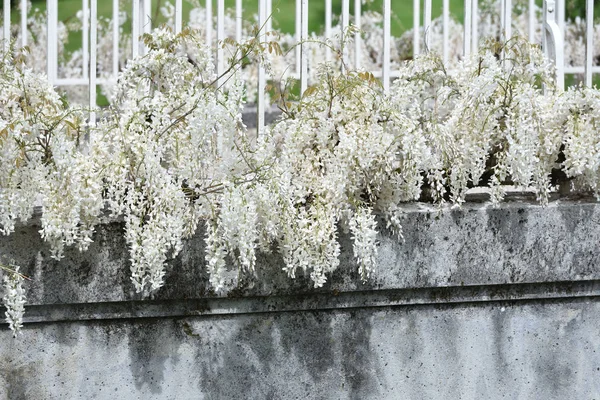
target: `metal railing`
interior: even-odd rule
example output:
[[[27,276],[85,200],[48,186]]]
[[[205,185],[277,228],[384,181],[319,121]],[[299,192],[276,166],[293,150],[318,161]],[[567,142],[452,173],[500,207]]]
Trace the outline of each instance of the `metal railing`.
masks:
[[[57,46],[58,0],[47,0],[47,34],[49,39],[47,49],[47,75],[52,85],[89,85],[89,105],[93,110],[96,106],[96,86],[106,81],[97,76],[96,66],[98,17],[97,12],[97,0],[82,0],[83,21],[82,36],[83,67],[81,78],[58,78],[58,50]],[[558,88],[564,87],[564,73],[584,73],[585,85],[592,86],[592,73],[600,73],[600,67],[593,65],[593,30],[594,0],[586,0],[585,65],[564,67],[565,0],[543,0],[543,47],[545,52],[555,63]],[[296,0],[295,36],[299,44],[296,49],[296,64],[293,76],[299,79],[302,92],[308,87],[308,54],[304,43],[308,36],[309,0]],[[413,0],[413,28],[415,33],[413,39],[413,56],[430,48],[432,20],[432,0]],[[150,16],[151,0],[134,0],[131,11],[133,56],[144,54],[145,49],[139,35],[152,31],[152,22]],[[383,0],[381,13],[383,18],[383,42],[381,70],[371,72],[382,80],[384,90],[388,90],[394,73],[391,69],[390,57],[392,40],[391,31],[392,7],[391,0]],[[479,7],[478,0],[464,0],[464,16],[463,57],[477,50],[480,42],[478,24]],[[112,73],[115,77],[119,71],[119,0],[112,0]],[[513,6],[512,0],[500,0],[501,39],[512,37]],[[442,57],[446,62],[449,57],[450,0],[443,0],[442,15]],[[266,75],[264,68],[258,67],[258,126],[263,128],[265,109],[268,100],[265,95]],[[272,0],[251,0],[258,2],[258,23],[262,28],[261,35],[272,29],[271,18]],[[224,23],[225,11],[225,0],[217,0],[216,25],[217,43],[225,39]],[[528,0],[528,25],[527,34],[530,40],[534,41],[537,20],[535,0]],[[213,45],[213,0],[206,0],[206,44]],[[331,0],[312,0],[325,2],[325,16],[324,34],[326,39],[332,39],[332,24],[333,16]],[[20,21],[21,45],[27,45],[27,0],[20,0],[21,15]],[[235,40],[242,41],[242,0],[235,0]],[[10,37],[10,0],[3,0],[3,33],[5,38]],[[343,35],[350,24],[350,0],[342,0],[341,25]],[[175,0],[174,28],[176,32],[181,31],[183,25],[182,0]],[[225,59],[222,45],[215,48],[217,74],[221,75],[225,68]],[[362,60],[360,35],[356,35],[354,46],[354,68],[360,68]],[[362,0],[354,0],[354,25],[361,29]],[[326,49],[326,60],[332,59],[331,50]],[[350,65],[347,53],[343,53],[345,65]],[[421,39],[426,47],[421,50]],[[93,112],[90,119],[96,119]]]

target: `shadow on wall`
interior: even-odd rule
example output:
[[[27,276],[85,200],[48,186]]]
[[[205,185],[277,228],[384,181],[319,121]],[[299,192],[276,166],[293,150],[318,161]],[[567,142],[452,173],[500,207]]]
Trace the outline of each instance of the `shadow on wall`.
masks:
[[[189,320],[180,320],[181,332],[186,335],[195,353],[194,357],[199,373],[198,390],[210,399],[259,398],[263,399],[294,398],[329,398],[342,392],[349,394],[349,398],[362,399],[377,393],[381,371],[371,347],[371,314],[350,311],[345,313],[317,312],[266,314],[220,319],[215,325],[201,319],[195,323]],[[144,346],[131,350],[141,354],[132,354],[133,359],[144,355]],[[148,371],[138,370],[136,373],[140,379]],[[149,347],[160,345],[160,337],[157,342]]]

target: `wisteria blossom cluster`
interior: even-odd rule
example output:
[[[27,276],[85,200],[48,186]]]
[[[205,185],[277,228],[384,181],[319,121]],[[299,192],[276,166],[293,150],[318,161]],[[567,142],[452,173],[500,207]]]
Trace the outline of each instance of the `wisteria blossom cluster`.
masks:
[[[14,231],[16,220],[26,221],[32,217],[36,206],[40,206],[42,211],[40,235],[51,244],[53,258],[60,258],[64,247],[75,244],[84,251],[91,242],[98,216],[103,208],[102,183],[94,174],[94,162],[84,154],[83,147],[85,132],[82,112],[78,108],[65,106],[46,78],[25,67],[22,58],[13,59],[10,52],[1,52],[0,57],[0,231],[7,236]],[[9,290],[5,298],[12,327],[18,326],[19,309],[14,307],[22,302],[15,296],[23,293],[20,281],[6,277]]]
[[[446,70],[438,57],[433,53],[421,57],[401,70],[400,77],[394,84],[390,96],[396,107],[414,106],[415,99],[419,105],[418,118],[433,155],[427,174],[434,198],[440,201],[448,197],[454,203],[462,204],[467,188],[483,183],[492,187],[492,201],[497,202],[502,198],[502,184],[510,182],[522,187],[536,187],[540,201],[545,203],[551,190],[550,176],[557,160],[562,140],[562,120],[555,117],[560,97],[553,86],[553,69],[537,47],[515,37],[503,45],[496,43],[460,64],[458,69]]]
[[[102,183],[92,172],[95,168],[93,162],[82,150],[85,133],[83,112],[76,107],[69,107],[64,104],[45,77],[34,72],[25,66],[22,59],[13,59],[10,53],[2,52],[0,62],[0,226],[4,235],[13,232],[16,220],[26,221],[32,217],[35,205],[42,207],[41,236],[51,243],[54,257],[60,258],[63,248],[76,243],[82,249],[86,249],[91,240],[96,218],[103,206],[101,197]]]
[[[23,286],[24,275],[20,274],[18,266],[11,268],[0,265],[0,270],[2,270],[4,274],[3,282],[4,284],[4,290],[3,303],[6,309],[5,316],[10,328],[15,336],[19,333],[23,323],[24,307],[26,300],[25,290]]]
[[[103,163],[101,175],[105,186],[105,195],[109,210],[114,216],[125,215],[126,237],[131,253],[132,279],[138,292],[153,292],[163,284],[164,264],[169,253],[177,254],[181,248],[183,238],[193,235],[200,220],[213,215],[213,209],[219,202],[215,196],[234,184],[228,181],[239,179],[252,179],[253,172],[241,156],[247,140],[241,119],[243,87],[236,77],[228,77],[233,82],[226,91],[215,90],[217,79],[209,50],[194,32],[187,30],[176,36],[168,29],[161,29],[145,39],[148,50],[146,55],[129,62],[117,85],[107,119],[101,123],[96,132],[91,157]]]
[[[377,266],[377,235],[383,224],[401,237],[401,212],[408,201],[430,201],[461,206],[468,188],[479,185],[491,187],[493,203],[502,200],[504,183],[535,189],[543,205],[558,183],[557,172],[579,190],[588,190],[600,197],[600,141],[595,133],[600,125],[600,97],[597,90],[573,88],[564,94],[553,86],[554,71],[537,46],[515,37],[506,43],[493,42],[451,70],[432,52],[401,66],[390,91],[384,92],[378,80],[370,73],[350,70],[343,73],[327,62],[316,69],[316,81],[296,104],[281,100],[282,118],[255,137],[248,133],[240,118],[245,86],[237,67],[246,59],[263,59],[271,46],[254,38],[243,44],[230,44],[238,54],[224,76],[216,76],[211,54],[199,32],[188,30],[176,35],[164,28],[144,37],[148,53],[127,63],[114,90],[110,105],[95,126],[85,124],[83,111],[64,103],[42,75],[36,74],[10,52],[0,52],[0,228],[5,235],[13,232],[16,220],[30,220],[35,206],[42,207],[41,236],[50,243],[55,258],[60,258],[65,247],[75,245],[84,251],[92,240],[95,227],[107,218],[123,218],[130,255],[131,278],[135,290],[147,296],[163,286],[168,258],[178,255],[186,238],[204,226],[206,246],[206,266],[215,292],[231,287],[231,271],[254,273],[257,253],[277,250],[283,257],[284,269],[291,278],[304,274],[319,288],[339,265],[339,229],[351,235],[358,272],[365,281]],[[8,275],[4,298],[12,328],[21,324],[24,291],[20,282]]]

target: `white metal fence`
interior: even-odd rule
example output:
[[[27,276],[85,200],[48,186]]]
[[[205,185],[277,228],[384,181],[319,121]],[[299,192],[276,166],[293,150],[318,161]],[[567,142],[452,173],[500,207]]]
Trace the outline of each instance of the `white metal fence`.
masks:
[[[97,50],[97,0],[82,0],[83,17],[82,42],[83,61],[82,76],[78,78],[61,78],[57,76],[58,53],[57,44],[58,0],[47,0],[47,35],[49,39],[47,49],[47,76],[53,85],[84,85],[89,87],[89,105],[95,109],[97,96],[96,87],[104,81],[97,76],[96,66]],[[564,73],[584,73],[586,86],[592,86],[592,73],[600,73],[600,67],[593,65],[593,30],[594,0],[586,0],[585,66],[564,66],[565,0],[544,0],[542,21],[543,47],[546,53],[554,62],[557,68],[557,85],[564,87]],[[303,43],[308,37],[308,22],[309,0],[296,0],[295,37],[300,44],[296,51],[295,77],[299,79],[302,92],[308,87],[308,54]],[[144,44],[139,39],[140,35],[152,31],[151,0],[132,0],[133,5],[131,11],[133,57],[145,53]],[[421,52],[421,40],[427,50],[429,45],[432,22],[432,0],[413,0],[413,18],[414,32],[421,32],[413,36],[413,51],[415,56]],[[390,67],[391,21],[393,12],[391,0],[383,0],[381,12],[383,16],[383,42],[381,71],[371,71],[382,80],[384,90],[388,89],[394,74]],[[476,51],[480,42],[478,25],[479,0],[464,0],[464,16],[463,57]],[[119,0],[112,0],[112,56],[112,75],[117,76],[119,69]],[[501,38],[510,38],[512,34],[513,0],[500,0]],[[450,0],[443,0],[442,19],[442,58],[448,60],[449,38]],[[262,67],[258,70],[258,122],[260,128],[264,125],[266,73]],[[258,25],[266,27],[261,32],[271,31],[272,0],[250,0],[258,2]],[[217,0],[216,21],[217,42],[225,39],[224,21],[225,15],[225,0]],[[312,0],[313,4],[318,1],[325,1],[324,32],[325,38],[332,39],[332,0]],[[206,0],[206,41],[210,46],[213,42],[213,0]],[[19,0],[21,12],[20,19],[21,42],[16,45],[27,45],[27,0]],[[533,41],[537,22],[535,0],[528,0],[528,38]],[[11,30],[10,17],[10,0],[3,0],[3,38],[10,37]],[[350,0],[343,0],[340,20],[343,33],[351,23]],[[235,0],[236,40],[242,40],[242,0]],[[346,65],[361,66],[361,40],[359,34],[354,42],[354,60],[346,60]],[[174,27],[177,32],[181,31],[183,25],[182,0],[175,0],[175,16]],[[354,0],[353,25],[361,28],[362,0]],[[225,57],[221,45],[215,49],[218,76],[225,70]],[[331,51],[327,50],[326,58],[331,59]],[[398,7],[400,2],[394,2]]]

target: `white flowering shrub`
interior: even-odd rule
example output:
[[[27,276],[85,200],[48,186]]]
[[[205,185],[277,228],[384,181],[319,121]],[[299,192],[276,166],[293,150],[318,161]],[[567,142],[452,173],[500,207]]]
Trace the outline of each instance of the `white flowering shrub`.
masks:
[[[432,157],[428,172],[435,198],[440,200],[446,197],[446,186],[451,201],[461,204],[468,188],[479,184],[486,173],[494,194],[494,202],[502,199],[501,183],[511,182],[522,187],[535,186],[542,201],[546,200],[550,190],[549,175],[557,158],[561,139],[558,129],[560,122],[554,117],[553,70],[538,48],[516,37],[504,45],[493,44],[467,60],[460,62],[456,69],[447,70],[435,53],[422,56],[402,69],[392,88],[391,96],[397,107],[413,106],[415,100],[419,105],[417,116],[423,127],[423,134],[430,145]]]
[[[148,295],[163,286],[168,258],[178,255],[186,238],[194,234],[201,223],[205,227],[206,263],[212,287],[218,292],[230,286],[231,265],[241,273],[254,273],[258,252],[280,251],[288,276],[306,275],[316,288],[323,286],[340,261],[340,228],[350,235],[360,278],[366,281],[376,267],[380,222],[401,237],[400,215],[406,202],[424,201],[461,206],[470,187],[490,186],[494,205],[503,198],[503,184],[536,189],[540,203],[545,204],[561,177],[576,188],[600,195],[600,141],[596,134],[600,125],[600,96],[597,90],[574,88],[564,93],[554,88],[554,70],[537,47],[517,37],[503,44],[494,41],[468,59],[457,61],[456,68],[448,68],[433,51],[399,67],[398,77],[387,94],[371,73],[351,70],[343,73],[331,62],[314,67],[314,82],[296,103],[290,103],[284,93],[279,99],[283,117],[255,137],[247,132],[241,118],[245,84],[240,67],[250,60],[267,63],[270,57],[280,57],[277,46],[260,40],[257,32],[243,45],[227,41],[233,56],[225,75],[217,78],[210,51],[199,31],[185,30],[178,35],[163,27],[144,37],[148,53],[128,62],[113,90],[110,107],[103,112],[98,125],[87,126],[83,111],[61,99],[44,77],[25,66],[23,54],[0,51],[0,231],[11,235],[17,221],[31,219],[36,205],[42,208],[40,235],[50,244],[53,257],[60,258],[66,245],[87,249],[97,225],[108,218],[123,218],[130,259],[132,283],[137,292]],[[7,321],[15,332],[21,327],[25,298],[21,275],[16,271],[4,271],[4,299]]]
[[[53,257],[60,258],[65,247],[76,243],[81,250],[86,249],[92,240],[93,228],[103,207],[102,194],[102,184],[95,172],[95,164],[82,152],[85,130],[82,111],[77,108],[65,106],[44,76],[37,74],[25,66],[22,57],[12,58],[12,52],[2,51],[0,55],[0,231],[6,235],[13,232],[17,220],[26,221],[32,217],[35,207],[40,206],[42,211],[40,235],[50,244]],[[17,270],[4,269],[5,293],[3,299],[7,309],[6,318],[15,333],[20,328],[25,300],[22,277]]]
[[[215,88],[216,77],[209,49],[205,47],[200,37],[192,31],[187,30],[176,36],[165,28],[145,38],[149,49],[146,55],[130,61],[120,77],[109,111],[111,116],[99,125],[92,148],[93,158],[101,163],[108,207],[114,216],[125,215],[126,237],[131,253],[132,280],[138,292],[153,292],[163,284],[164,264],[169,254],[177,254],[181,248],[183,239],[193,234],[200,219],[211,215],[217,201],[214,197],[226,187],[225,182],[246,172],[240,153],[245,146],[245,134],[241,120],[241,103],[243,88],[239,82],[230,84],[228,92],[220,91]]]
[[[561,118],[565,120],[563,136],[564,155],[563,170],[569,178],[573,178],[573,186],[578,190],[590,190],[600,199],[600,138],[598,134],[600,127],[600,93],[597,89],[583,88],[572,88],[559,98],[557,112]]]
[[[32,217],[34,206],[38,205],[42,208],[41,235],[52,245],[53,257],[60,258],[64,247],[76,243],[82,249],[86,249],[91,240],[94,225],[103,206],[101,198],[102,183],[94,173],[94,163],[79,150],[84,138],[83,114],[78,108],[65,106],[44,77],[25,67],[21,59],[13,59],[9,53],[2,52],[0,62],[0,228],[4,234],[12,233],[16,219],[25,221]]]
[[[326,66],[320,72],[319,83],[308,90],[300,103],[286,110],[285,117],[273,126],[269,138],[273,161],[266,189],[270,196],[254,192],[257,210],[271,210],[265,215],[258,216],[264,220],[259,225],[259,235],[274,241],[283,256],[287,273],[294,278],[300,269],[319,287],[326,283],[327,275],[338,267],[340,247],[338,240],[338,228],[340,224],[350,230],[354,239],[354,251],[359,263],[360,274],[365,280],[374,268],[376,249],[376,224],[375,213],[383,211],[393,216],[400,201],[417,200],[419,196],[421,161],[428,158],[427,149],[416,122],[411,116],[391,107],[389,101],[382,96],[382,90],[377,80],[368,73],[339,74]]]

